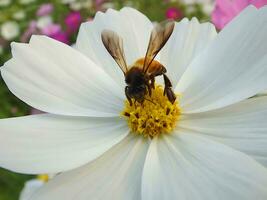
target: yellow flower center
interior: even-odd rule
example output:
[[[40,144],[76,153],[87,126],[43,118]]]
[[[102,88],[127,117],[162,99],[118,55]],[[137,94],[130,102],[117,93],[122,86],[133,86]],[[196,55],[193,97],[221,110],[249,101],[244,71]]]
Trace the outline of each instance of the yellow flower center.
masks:
[[[151,97],[147,94],[143,103],[138,102],[133,100],[132,106],[126,99],[125,103],[125,107],[122,113],[122,115],[127,121],[130,128],[132,132],[142,135],[145,137],[150,137],[152,138],[160,134],[169,133],[174,129],[178,120],[180,116],[180,108],[177,99],[173,104],[169,101],[167,97],[163,95],[163,88],[158,85],[152,91]]]

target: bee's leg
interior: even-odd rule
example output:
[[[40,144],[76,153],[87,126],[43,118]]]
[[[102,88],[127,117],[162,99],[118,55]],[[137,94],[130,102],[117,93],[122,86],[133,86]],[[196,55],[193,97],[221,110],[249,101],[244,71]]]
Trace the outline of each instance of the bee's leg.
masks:
[[[143,100],[141,101],[140,102],[141,106],[144,107],[144,100]]]
[[[153,90],[154,88],[155,90],[155,76],[151,77],[151,84],[150,84]]]
[[[146,84],[148,91],[150,97],[152,93],[151,88],[151,83],[150,85],[149,80],[144,83]]]
[[[150,85],[146,86],[148,87],[149,96],[151,97],[152,93],[151,86]]]
[[[128,89],[130,87],[126,86],[125,89],[125,94],[129,103],[130,103],[130,106],[132,106],[132,101],[129,94]]]
[[[155,89],[155,77],[158,76],[162,75],[167,72],[166,68],[162,65],[160,67],[153,71],[154,72],[150,74],[149,76],[150,82],[151,80],[150,86],[151,84],[152,89]]]
[[[171,82],[168,77],[164,74],[163,74],[165,86],[164,91],[164,95],[167,95],[168,100],[172,103],[174,103],[176,99],[176,97],[173,91],[172,90],[172,86]]]
[[[165,87],[164,90],[164,95],[166,95],[166,92],[167,88],[171,88],[172,86],[171,82],[167,76],[165,75],[167,74],[163,74]]]

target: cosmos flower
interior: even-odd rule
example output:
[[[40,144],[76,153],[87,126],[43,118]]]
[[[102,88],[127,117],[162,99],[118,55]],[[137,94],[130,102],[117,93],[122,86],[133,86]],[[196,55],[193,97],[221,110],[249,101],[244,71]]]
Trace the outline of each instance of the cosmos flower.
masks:
[[[197,4],[201,5],[202,8],[205,14],[206,13],[208,15],[210,15],[214,7],[214,0],[177,0],[180,1],[187,5],[189,9],[190,7],[189,8],[190,4],[191,6],[195,4]]]
[[[69,39],[67,34],[65,33],[67,32],[61,31],[58,32],[54,34],[49,36],[50,37],[58,41],[62,42],[66,44],[69,44]]]
[[[41,29],[45,28],[50,25],[53,24],[53,20],[51,16],[47,15],[48,16],[43,16],[39,18],[38,19],[36,23],[37,28]]]
[[[61,3],[66,4],[68,4],[76,2],[78,0],[61,0]]]
[[[61,25],[59,24],[55,24],[53,23],[48,25],[42,29],[41,30],[41,34],[47,35],[48,36],[54,39],[62,42],[68,44],[69,42],[68,35],[63,31]]]
[[[17,20],[21,20],[25,19],[26,15],[25,11],[21,10],[18,11],[17,11],[13,14],[13,18]]]
[[[210,3],[212,1],[210,0],[182,0],[183,3],[188,4],[193,4],[197,3],[202,4]]]
[[[174,19],[176,20],[182,18],[182,13],[178,8],[172,7],[167,9],[165,14],[166,16],[166,18],[170,19]]]
[[[48,15],[52,13],[54,8],[53,5],[54,4],[48,3],[44,3],[46,4],[42,4],[39,8],[36,13],[37,16],[43,16]]]
[[[4,7],[9,5],[11,2],[11,0],[1,0],[0,3],[0,7]]]
[[[65,19],[65,23],[67,27],[67,31],[70,33],[76,32],[79,28],[80,25],[82,21],[82,17],[80,13],[81,12],[75,11],[77,12],[72,12],[67,15]]]
[[[31,35],[36,34],[42,34],[50,37],[56,40],[60,41],[64,43],[69,44],[69,38],[66,32],[63,31],[61,26],[60,24],[56,24],[52,22],[47,23],[44,23],[44,26],[39,26],[40,28],[37,27],[38,23],[36,21],[32,21],[29,25],[25,32],[22,34],[21,38],[20,38],[22,42],[27,42],[31,36]]]
[[[23,188],[20,194],[19,200],[29,200],[33,194],[47,182],[52,176],[47,175],[43,174],[44,175],[39,175],[34,179],[32,179],[28,181],[25,183]]]
[[[130,105],[124,94],[125,83],[123,74],[101,42],[101,32],[105,29],[111,29],[122,37],[127,64],[133,63],[138,59],[144,57],[153,25],[145,16],[133,9],[127,8],[117,11],[110,9],[105,13],[98,12],[94,20],[83,24],[80,29],[75,49],[45,36],[33,36],[28,44],[12,43],[12,57],[1,69],[2,76],[10,90],[23,101],[36,108],[49,113],[44,114],[0,120],[0,166],[17,172],[34,174],[45,173],[61,173],[56,176],[33,195],[31,200],[57,200],[120,199],[124,200],[185,199],[212,199],[249,200],[254,199],[265,200],[267,196],[267,133],[267,97],[248,98],[267,88],[267,44],[265,40],[267,32],[267,7],[258,10],[253,7],[248,7],[218,34],[211,23],[200,24],[194,17],[191,21],[184,19],[175,25],[174,33],[155,59],[167,67],[167,75],[171,80],[177,99],[172,105],[163,94],[162,77],[156,80],[156,86],[151,95],[147,94],[143,104],[136,102]]]
[[[220,29],[221,29],[228,23],[237,15],[244,9],[249,5],[253,5],[259,8],[265,5],[267,5],[267,0],[216,0],[215,3],[215,8],[212,13],[212,21],[217,28]]]
[[[40,31],[38,30],[37,26],[37,22],[36,21],[33,21],[29,22],[29,23],[27,28],[21,36],[20,39],[20,41],[26,43],[24,42],[28,42],[31,36],[31,35],[36,34]]]
[[[4,38],[2,39],[8,40],[12,40],[18,36],[20,31],[19,28],[19,24],[15,21],[8,21],[4,23],[3,23],[0,28],[1,34],[1,36]]]
[[[54,34],[60,31],[61,31],[61,27],[60,24],[56,24],[52,23],[53,24],[48,24],[47,26],[42,29],[42,34],[49,36]]]
[[[27,5],[31,3],[35,2],[35,0],[19,0],[19,3],[23,5]]]

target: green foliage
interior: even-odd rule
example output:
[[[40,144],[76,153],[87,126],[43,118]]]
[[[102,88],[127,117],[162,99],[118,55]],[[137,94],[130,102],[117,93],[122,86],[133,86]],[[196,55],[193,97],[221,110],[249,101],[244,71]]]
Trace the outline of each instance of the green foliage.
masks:
[[[19,194],[24,185],[24,182],[34,177],[31,176],[13,173],[9,171],[2,169],[0,169],[0,200],[17,200],[19,196]]]
[[[14,117],[18,116],[22,116],[28,114],[30,109],[29,106],[28,106],[12,94],[8,89],[4,83],[2,79],[0,79],[0,118]]]

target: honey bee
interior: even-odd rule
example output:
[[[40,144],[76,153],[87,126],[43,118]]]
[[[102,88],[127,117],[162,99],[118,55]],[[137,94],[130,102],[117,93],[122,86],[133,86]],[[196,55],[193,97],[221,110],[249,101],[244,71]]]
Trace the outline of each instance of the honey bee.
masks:
[[[103,30],[101,34],[101,38],[104,45],[106,49],[116,62],[124,74],[127,86],[125,88],[125,94],[131,106],[132,104],[132,99],[142,104],[145,99],[145,95],[148,93],[151,96],[152,91],[155,87],[155,77],[158,76],[163,75],[165,87],[164,88],[164,95],[166,95],[168,99],[171,103],[175,102],[176,97],[172,89],[172,85],[170,80],[166,74],[167,70],[159,61],[154,60],[156,56],[168,40],[172,33],[175,25],[174,21],[167,20],[162,22],[155,25],[151,32],[150,38],[148,46],[145,57],[138,59],[132,66],[128,66],[126,62],[123,47],[123,40],[118,34],[113,31],[109,30]]]

